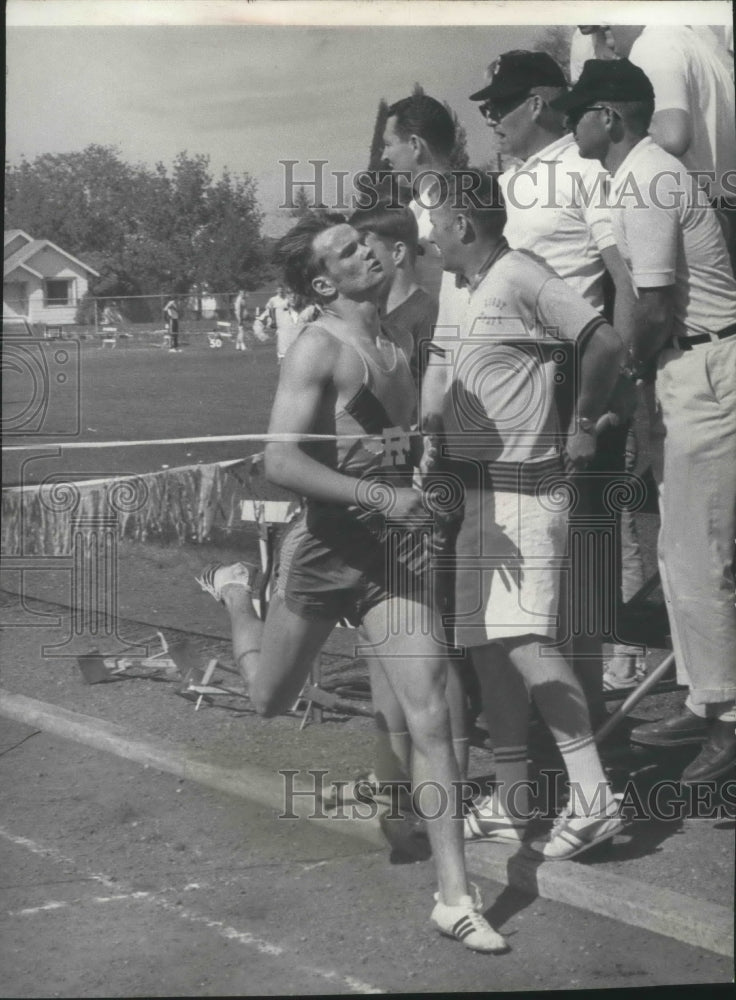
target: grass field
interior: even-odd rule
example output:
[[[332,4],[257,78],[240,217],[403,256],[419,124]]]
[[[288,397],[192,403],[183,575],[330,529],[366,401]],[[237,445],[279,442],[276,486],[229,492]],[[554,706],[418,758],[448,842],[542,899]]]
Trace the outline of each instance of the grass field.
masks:
[[[116,449],[65,450],[62,445],[58,454],[33,452],[33,445],[45,442],[91,442],[148,440],[265,432],[277,382],[275,344],[258,345],[249,353],[236,352],[231,342],[218,349],[209,349],[205,335],[191,335],[180,354],[171,354],[154,344],[123,340],[115,350],[105,349],[90,341],[66,341],[25,345],[5,344],[3,350],[3,445],[28,445],[28,451],[3,453],[3,486],[36,483],[61,472],[73,479],[151,472],[161,468],[239,458],[263,449],[258,443],[227,443],[172,446],[151,445]]]

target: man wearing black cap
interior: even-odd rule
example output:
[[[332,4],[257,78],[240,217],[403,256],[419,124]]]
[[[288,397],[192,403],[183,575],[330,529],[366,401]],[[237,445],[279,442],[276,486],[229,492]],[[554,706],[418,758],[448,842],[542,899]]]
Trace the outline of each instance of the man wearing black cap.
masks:
[[[514,50],[502,54],[489,69],[490,83],[469,98],[481,102],[480,111],[494,131],[503,152],[523,162],[505,171],[500,178],[508,220],[503,234],[512,248],[528,250],[540,256],[598,312],[603,313],[608,271],[616,293],[616,310],[625,311],[633,293],[630,277],[617,247],[602,188],[606,175],[597,162],[581,158],[572,135],[566,130],[563,113],[552,109],[549,102],[567,90],[566,78],[556,61],[545,52]],[[573,641],[576,667],[597,726],[605,716],[603,696],[604,682],[616,687],[634,683],[637,649],[617,645],[609,669],[603,677],[601,636],[577,635]],[[603,476],[623,472],[627,426],[600,435],[597,462],[576,485],[585,499],[585,506],[578,505],[578,515],[605,517],[607,511],[600,498],[611,481]],[[644,583],[643,570],[632,516],[622,513],[622,599],[629,600]],[[578,609],[594,599],[592,591],[606,593],[614,568],[599,559],[601,579],[589,582],[576,575],[572,599]],[[589,620],[587,612],[579,620]]]
[[[582,156],[598,159],[611,174],[610,198],[614,231],[638,292],[627,326],[622,328],[634,366],[657,356],[657,395],[665,427],[663,480],[660,491],[659,567],[668,608],[679,679],[690,688],[682,714],[634,729],[630,738],[641,744],[666,747],[704,743],[701,752],[682,774],[685,782],[712,780],[727,774],[736,762],[736,662],[736,607],[734,603],[734,538],[736,534],[736,289],[721,228],[703,193],[681,163],[655,143],[647,133],[654,108],[654,88],[644,72],[626,59],[612,62],[589,60],[573,90],[553,103],[567,114]]]

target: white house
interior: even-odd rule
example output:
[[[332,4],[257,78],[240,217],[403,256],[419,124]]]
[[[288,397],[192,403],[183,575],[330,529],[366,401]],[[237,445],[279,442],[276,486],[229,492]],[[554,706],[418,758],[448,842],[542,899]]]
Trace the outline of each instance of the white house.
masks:
[[[34,239],[22,230],[16,229],[4,232],[3,315],[24,317],[31,322],[52,325],[68,325],[74,323],[78,304],[86,293],[90,276],[99,277],[98,272],[48,240]]]

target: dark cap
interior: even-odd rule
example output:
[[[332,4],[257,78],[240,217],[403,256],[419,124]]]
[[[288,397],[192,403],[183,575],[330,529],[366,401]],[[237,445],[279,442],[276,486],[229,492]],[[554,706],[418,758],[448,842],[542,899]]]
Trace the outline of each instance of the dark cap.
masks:
[[[654,100],[654,91],[649,77],[637,66],[626,59],[617,60],[586,60],[581,75],[571,90],[550,102],[550,106],[557,110],[568,111],[603,100],[624,102]]]
[[[521,50],[512,50],[501,55],[489,67],[489,82],[482,90],[470,95],[470,100],[477,101],[493,100],[502,101],[528,93],[531,88],[538,86],[566,87],[567,83],[562,69],[550,55],[544,52]]]

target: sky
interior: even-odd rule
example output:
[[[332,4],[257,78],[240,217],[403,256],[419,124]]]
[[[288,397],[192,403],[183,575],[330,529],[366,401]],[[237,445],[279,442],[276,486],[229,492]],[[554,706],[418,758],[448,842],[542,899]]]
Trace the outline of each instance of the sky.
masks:
[[[139,4],[129,0],[47,0],[42,4],[10,0],[7,10],[6,159],[12,163],[41,154],[77,151],[92,143],[116,146],[125,161],[170,164],[179,151],[207,154],[216,177],[225,166],[235,173],[249,172],[256,179],[267,232],[283,232],[286,213],[276,210],[283,198],[285,174],[280,159],[298,160],[294,175],[297,180],[313,177],[309,159],[328,160],[326,169],[356,171],[365,168],[379,98],[391,102],[407,95],[418,80],[428,93],[451,104],[467,131],[471,163],[489,160],[489,131],[468,95],[481,86],[486,65],[506,49],[531,47],[544,33],[552,11],[564,20],[565,4],[547,5],[545,18],[535,4],[324,4],[313,7],[329,25],[255,24],[256,20],[298,20],[299,4],[175,2]],[[512,22],[537,10],[534,25],[439,25],[439,12],[456,16],[461,9]],[[428,8],[427,25],[385,26],[390,20],[419,21],[419,9]],[[351,15],[363,9],[376,24],[344,25]]]

